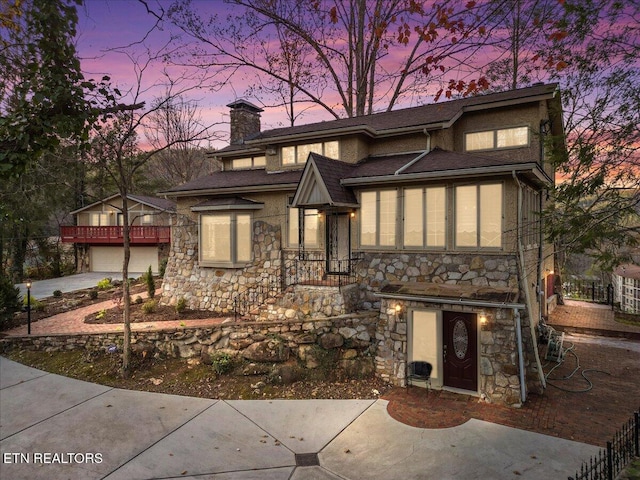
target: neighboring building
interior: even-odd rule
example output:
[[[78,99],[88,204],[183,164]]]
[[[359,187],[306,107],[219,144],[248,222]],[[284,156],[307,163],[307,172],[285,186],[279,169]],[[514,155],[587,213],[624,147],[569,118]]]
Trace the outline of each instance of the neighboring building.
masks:
[[[122,197],[117,194],[72,212],[76,220],[76,226],[61,226],[60,234],[63,242],[74,243],[77,248],[77,272],[122,272],[124,252]],[[170,217],[175,211],[175,203],[165,199],[136,195],[128,195],[130,233],[130,245],[131,253],[129,267],[129,272],[145,272],[150,265],[154,273],[158,273],[160,261],[168,256],[170,241]]]
[[[231,104],[231,145],[215,153],[224,170],[163,192],[177,201],[177,219],[172,231],[172,245],[163,287],[163,300],[172,303],[184,297],[191,307],[225,313],[235,310],[246,294],[278,290],[283,285],[296,300],[288,304],[305,315],[336,315],[363,308],[380,310],[376,338],[376,374],[398,385],[404,385],[406,362],[425,359],[433,364],[432,386],[476,394],[492,402],[520,405],[529,390],[539,390],[544,380],[537,352],[535,326],[553,305],[553,289],[545,286],[554,270],[553,246],[542,242],[539,213],[555,180],[548,148],[564,148],[561,104],[556,85],[537,85],[532,87],[365,116],[260,132],[260,109],[242,99]]]
[[[613,273],[614,303],[619,303],[619,307],[622,312],[636,314],[640,314],[640,266],[633,264],[625,264],[616,268]]]

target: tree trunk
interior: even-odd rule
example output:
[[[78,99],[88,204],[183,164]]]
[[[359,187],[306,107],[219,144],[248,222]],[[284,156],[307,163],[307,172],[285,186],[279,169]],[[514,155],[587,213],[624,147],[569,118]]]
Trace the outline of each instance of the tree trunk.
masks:
[[[122,185],[121,191],[122,201],[122,205],[124,256],[122,271],[123,299],[123,319],[124,329],[123,338],[122,377],[127,378],[130,372],[131,342],[130,307],[130,289],[128,279],[128,268],[130,256],[130,235],[127,190],[126,185]]]

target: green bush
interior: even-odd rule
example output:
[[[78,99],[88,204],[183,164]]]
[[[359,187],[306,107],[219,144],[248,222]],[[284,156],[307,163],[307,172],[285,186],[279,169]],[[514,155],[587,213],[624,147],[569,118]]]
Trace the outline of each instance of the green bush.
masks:
[[[94,300],[98,298],[98,291],[94,289],[89,291],[89,298],[92,300]]]
[[[157,301],[153,300],[149,300],[142,305],[142,309],[145,314],[150,314],[154,312],[157,306]]]
[[[144,280],[147,288],[147,292],[150,299],[154,298],[155,294],[155,288],[156,290],[151,264],[144,276]]]
[[[97,282],[97,288],[100,290],[107,290],[113,287],[111,278],[105,278]]]
[[[215,372],[220,375],[230,372],[233,367],[234,360],[232,356],[225,352],[217,352],[211,355],[212,366]]]
[[[186,301],[185,299],[181,297],[177,302],[175,306],[175,310],[177,314],[181,314],[186,310],[187,306]]]
[[[7,278],[3,276],[0,276],[0,323],[13,317],[13,314],[21,309],[21,301],[20,290]]]
[[[134,301],[135,304],[142,304],[143,302],[143,300],[141,296],[136,296],[135,300]]]
[[[56,297],[62,297],[62,291],[60,290],[54,290],[53,292],[53,296]]]
[[[100,320],[106,317],[107,313],[106,309],[101,309],[96,315],[96,319]]]
[[[39,311],[44,310],[45,306],[45,304],[36,299],[34,296],[31,296],[29,300],[27,295],[23,295],[23,307],[27,307],[29,303],[32,311]]]
[[[164,258],[160,263],[159,268],[159,276],[163,278],[165,274],[166,270],[167,262],[168,264],[168,259]]]

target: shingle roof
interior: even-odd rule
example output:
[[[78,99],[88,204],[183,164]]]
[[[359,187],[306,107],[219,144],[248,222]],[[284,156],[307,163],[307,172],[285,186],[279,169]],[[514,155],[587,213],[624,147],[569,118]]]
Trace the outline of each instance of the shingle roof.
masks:
[[[268,185],[272,186],[298,183],[301,175],[301,170],[278,172],[267,172],[263,169],[257,169],[253,170],[248,170],[226,171],[216,172],[210,175],[198,178],[182,185],[173,188],[163,193],[169,194],[202,190],[227,189],[237,187],[256,187]]]
[[[176,210],[176,206],[175,202],[167,199],[148,196],[136,195],[131,195],[130,193],[129,198],[130,198],[153,207],[155,207],[161,210],[174,211]]]
[[[366,127],[378,131],[415,127],[452,121],[466,109],[504,102],[523,101],[530,97],[534,98],[543,95],[551,95],[557,88],[557,84],[540,84],[524,88],[502,92],[481,95],[437,103],[362,116],[269,130],[257,134],[249,143],[251,144],[281,137],[300,135],[311,133],[320,134],[330,131],[355,127]],[[221,152],[227,150],[222,148]]]
[[[342,178],[347,178],[352,175],[353,171],[357,168],[355,165],[332,159],[315,153],[311,153],[314,162],[322,178],[333,203],[336,204],[357,204],[357,200],[352,190],[343,186],[340,182]]]

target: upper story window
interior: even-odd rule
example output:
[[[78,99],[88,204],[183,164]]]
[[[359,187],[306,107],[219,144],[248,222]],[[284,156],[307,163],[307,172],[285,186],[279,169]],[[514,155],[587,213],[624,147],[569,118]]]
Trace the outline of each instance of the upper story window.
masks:
[[[361,193],[360,230],[360,242],[361,246],[395,246],[396,242],[397,196],[397,190],[384,190],[380,191],[370,191]]]
[[[426,188],[404,188],[404,198],[403,245],[410,248],[415,247],[444,247],[446,230],[446,187],[428,187]]]
[[[204,266],[234,267],[251,261],[252,255],[252,225],[251,214],[240,212],[217,212],[200,215],[200,241],[199,245],[200,261]]]
[[[309,153],[317,153],[333,159],[339,159],[339,141],[331,141],[329,142],[320,142],[316,143],[299,145],[282,147],[281,151],[282,161],[282,165],[293,165],[306,163]]]
[[[91,213],[90,216],[90,226],[109,226],[109,215],[106,213]]]
[[[266,166],[266,156],[255,156],[253,157],[249,157],[234,159],[231,162],[231,166],[232,170],[247,169],[257,168],[261,168]]]
[[[486,248],[500,248],[502,244],[502,219],[503,213],[502,184],[480,184],[482,185],[459,186],[455,187],[455,247]]]
[[[529,128],[525,126],[517,127],[465,133],[465,150],[469,151],[486,150],[508,148],[521,147],[529,145]]]

